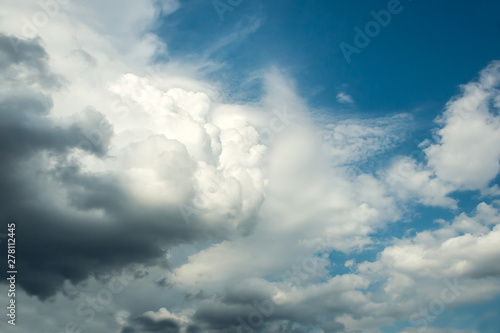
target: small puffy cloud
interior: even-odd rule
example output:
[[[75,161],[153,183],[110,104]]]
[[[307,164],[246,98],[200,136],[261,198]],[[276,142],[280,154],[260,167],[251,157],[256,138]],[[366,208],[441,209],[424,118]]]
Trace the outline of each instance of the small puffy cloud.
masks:
[[[352,96],[344,92],[339,92],[336,96],[337,101],[342,104],[354,104],[354,100],[353,100]]]
[[[120,332],[152,332],[175,333],[179,332],[181,328],[189,325],[189,321],[185,315],[177,316],[164,308],[160,308],[157,312],[153,311],[148,311],[138,316],[126,318],[129,320],[121,320],[121,324],[124,326]]]
[[[157,2],[160,6],[163,15],[168,15],[174,12],[180,8],[180,5],[179,0],[159,0],[161,1],[157,1]]]

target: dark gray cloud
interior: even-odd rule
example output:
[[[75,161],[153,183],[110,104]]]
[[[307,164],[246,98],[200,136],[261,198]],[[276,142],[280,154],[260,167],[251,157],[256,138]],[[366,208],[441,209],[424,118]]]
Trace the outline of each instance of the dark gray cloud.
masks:
[[[203,301],[198,304],[198,306],[193,318],[198,325],[216,331],[223,331],[230,328],[235,329],[240,324],[237,317],[242,317],[244,318],[253,311],[252,307],[249,305],[229,305],[217,302],[207,301]]]
[[[169,287],[172,285],[167,281],[169,280],[165,277],[163,277],[154,282],[160,287]]]
[[[200,327],[199,327],[195,325],[189,325],[186,330],[186,333],[201,333],[203,332]]]
[[[47,63],[48,55],[44,49],[40,44],[38,39],[28,40],[23,40],[13,36],[9,36],[0,33],[0,69],[3,73],[3,84],[13,86],[22,83],[49,88],[56,88],[60,86],[62,79],[51,72]],[[23,82],[18,82],[21,76]]]
[[[207,298],[197,304],[196,312],[193,317],[198,326],[217,332],[249,332],[253,330],[257,332],[307,332],[309,327],[323,327],[326,333],[344,332],[344,325],[335,320],[339,315],[344,313],[357,314],[350,301],[344,299],[341,295],[334,292],[315,296],[308,299],[304,299],[299,302],[293,302],[282,304],[277,304],[272,301],[272,295],[269,290],[245,284],[231,286],[225,289],[223,294],[216,298]]]
[[[170,318],[166,318],[156,317],[150,313],[145,313],[140,315],[135,316],[128,320],[127,326],[123,327],[121,331],[123,333],[130,332],[128,333],[137,332],[148,332],[171,333],[176,333],[180,331],[180,323],[177,322],[177,320]],[[196,332],[196,327],[192,325],[191,331]]]
[[[155,320],[151,318],[144,315],[141,315],[132,320],[132,323],[138,326],[141,331],[150,332],[174,333],[179,331],[179,325],[174,321],[169,319]]]
[[[143,207],[130,198],[115,175],[106,173],[94,174],[84,172],[78,160],[70,156],[79,149],[92,154],[98,158],[108,158],[107,151],[113,131],[112,126],[102,113],[91,107],[73,112],[74,116],[56,124],[49,116],[53,103],[50,95],[63,81],[49,71],[47,55],[37,40],[25,41],[0,34],[0,70],[8,79],[0,84],[0,168],[0,216],[3,228],[13,219],[17,220],[17,257],[18,269],[24,273],[19,276],[18,285],[29,294],[45,299],[55,294],[66,280],[77,284],[92,275],[100,274],[135,263],[157,264],[165,261],[165,251],[171,246],[211,235],[205,230],[197,229],[196,216],[188,227],[177,207],[165,207],[154,209]],[[21,75],[21,71],[29,73],[28,77]],[[12,46],[11,40],[17,47],[17,53]]]
[[[124,327],[121,331],[121,333],[137,333],[139,332],[132,327],[128,326],[126,327]]]

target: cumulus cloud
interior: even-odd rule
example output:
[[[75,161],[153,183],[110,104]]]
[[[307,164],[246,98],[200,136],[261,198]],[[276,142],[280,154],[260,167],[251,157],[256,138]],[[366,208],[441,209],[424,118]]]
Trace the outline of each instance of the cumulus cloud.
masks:
[[[449,194],[456,190],[454,186],[438,178],[431,170],[421,163],[418,163],[415,159],[407,157],[401,157],[393,162],[389,168],[385,172],[385,177],[388,185],[395,193],[397,197],[405,201],[415,198],[418,202],[428,206],[439,206],[457,208],[456,200],[449,197]]]
[[[383,171],[384,176],[391,189],[400,198],[406,200],[413,198],[424,205],[457,208],[457,201],[450,197],[454,192],[468,190],[479,190],[483,195],[498,196],[498,185],[490,184],[496,177],[500,169],[500,152],[498,148],[499,132],[498,105],[494,103],[498,98],[498,88],[500,77],[499,70],[500,66],[498,61],[494,61],[481,72],[477,80],[461,86],[462,93],[452,98],[446,105],[443,114],[435,120],[440,126],[435,132],[435,141],[426,140],[420,144],[416,155],[423,158],[418,162],[415,157],[401,156],[395,159],[389,169]]]
[[[371,281],[383,281],[381,288],[375,293],[380,307],[382,316],[387,315],[397,318],[401,321],[408,321],[419,330],[434,332],[432,324],[437,317],[447,309],[466,304],[474,304],[491,300],[500,292],[498,286],[499,272],[492,263],[498,260],[499,254],[495,244],[498,243],[498,233],[499,213],[498,209],[482,202],[477,206],[474,215],[460,214],[451,221],[439,220],[437,229],[418,232],[413,236],[394,240],[392,245],[385,248],[374,262],[365,262],[357,265],[357,273]],[[408,328],[403,331],[413,332],[416,328]]]
[[[500,170],[500,149],[498,143],[500,136],[500,122],[498,114],[498,105],[492,101],[498,100],[499,92],[498,87],[500,80],[500,64],[498,61],[491,64],[481,72],[478,80],[462,86],[463,93],[453,99],[446,105],[446,109],[439,121],[442,126],[437,132],[438,141],[425,149],[429,165],[439,178],[454,185],[457,189],[478,190],[485,190]]]
[[[500,216],[497,209],[482,202],[477,207],[474,217],[463,213],[458,216],[449,224],[443,221],[439,221],[443,224],[440,228],[434,231],[424,231],[417,234],[414,238],[404,239],[392,246],[384,249],[381,254],[381,261],[401,272],[423,277],[441,276],[446,277],[467,276],[473,278],[499,277],[500,271],[495,267],[490,265],[493,260],[497,260],[500,254],[495,245],[498,241]]]
[[[192,65],[175,59],[155,64],[157,57],[168,55],[168,47],[151,31],[158,17],[168,15],[181,7],[178,1],[59,3],[49,23],[36,25],[36,14],[43,10],[37,1],[10,3],[0,9],[0,70],[6,79],[0,85],[1,219],[18,219],[19,261],[19,299],[26,305],[20,314],[37,317],[20,332],[33,332],[39,323],[47,330],[63,329],[70,319],[79,327],[106,332],[237,332],[250,328],[270,332],[380,332],[379,328],[408,318],[442,288],[440,281],[457,277],[467,288],[457,305],[485,301],[498,294],[498,244],[500,216],[495,203],[480,203],[474,213],[463,213],[436,228],[382,244],[377,235],[401,220],[406,206],[416,200],[423,205],[458,209],[458,201],[450,197],[454,190],[486,190],[498,172],[497,136],[498,62],[484,69],[479,80],[464,86],[464,93],[447,104],[435,142],[426,144],[424,162],[403,156],[370,171],[359,166],[390,151],[405,140],[404,129],[412,119],[405,114],[376,119],[325,120],[314,114],[290,77],[274,67],[261,76],[264,94],[255,103],[226,100],[219,84],[203,78]],[[333,260],[334,255],[352,257],[381,245],[385,246],[375,261]],[[138,265],[142,270],[116,276],[116,271]],[[110,293],[112,281],[121,281],[124,288],[121,292]],[[339,93],[339,102],[353,104],[351,96]],[[35,29],[15,19],[26,16]],[[251,28],[233,36],[246,36],[258,27]],[[419,295],[414,288],[428,285]],[[103,305],[104,294],[113,297]]]

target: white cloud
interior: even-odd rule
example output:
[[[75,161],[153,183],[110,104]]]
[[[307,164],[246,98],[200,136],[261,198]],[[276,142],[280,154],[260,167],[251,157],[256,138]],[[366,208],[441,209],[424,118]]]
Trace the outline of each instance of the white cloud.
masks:
[[[331,163],[338,165],[349,165],[354,166],[357,164],[362,163],[397,146],[405,140],[406,136],[404,129],[409,127],[412,119],[410,115],[400,114],[399,115],[381,118],[363,120],[365,119],[332,120],[326,119],[323,122],[328,122],[324,127],[321,133],[324,152],[331,159]]]
[[[412,199],[416,199],[421,203],[428,206],[441,206],[453,208],[457,207],[457,201],[447,196],[455,190],[454,186],[441,180],[434,175],[433,172],[425,168],[422,164],[418,164],[414,159],[408,158],[400,158],[394,162],[386,172],[385,177],[391,191],[394,191],[397,197],[405,201]]]
[[[500,218],[499,212],[494,208],[482,202],[477,208],[475,216],[470,217],[465,214],[458,215],[451,224],[447,224],[435,231],[424,231],[419,233],[412,239],[402,240],[391,247],[386,248],[381,255],[381,260],[401,272],[409,273],[419,276],[441,276],[445,277],[464,276],[476,277],[499,276],[500,270],[490,266],[493,261],[500,259],[500,250],[496,245],[500,239],[500,229],[498,225]]]
[[[500,144],[500,118],[498,114],[498,109],[490,103],[498,98],[499,92],[498,87],[500,80],[500,62],[494,62],[481,72],[479,81],[468,83],[462,87],[463,93],[450,101],[440,121],[443,127],[436,132],[438,138],[437,143],[431,145],[424,150],[428,159],[428,164],[441,180],[451,183],[459,189],[477,190],[486,189],[490,181],[494,179],[500,170]]]
[[[498,284],[500,273],[495,264],[500,258],[500,252],[497,245],[500,239],[500,215],[497,209],[489,205],[482,203],[477,206],[475,214],[471,216],[461,213],[450,223],[440,221],[441,225],[438,229],[419,232],[413,237],[397,239],[382,251],[377,261],[358,264],[358,273],[373,281],[385,281],[376,298],[405,309],[406,317],[399,320],[410,320],[420,326],[424,320],[426,326],[430,324],[424,315],[429,312],[435,317],[442,312],[433,310],[438,303],[445,307],[454,307],[465,304],[472,304],[490,301],[500,294]]]
[[[411,328],[406,328],[398,333],[419,333],[417,332],[424,333],[477,333],[477,330],[462,329],[434,328],[428,327],[430,328],[420,328],[422,327],[417,328],[413,328],[409,327]]]
[[[354,101],[351,95],[348,94],[343,92],[339,92],[336,96],[338,102],[342,104],[354,104]]]
[[[416,200],[424,205],[457,208],[457,202],[448,195],[458,189],[485,189],[498,172],[500,130],[498,118],[488,101],[497,101],[498,62],[485,69],[479,82],[464,86],[464,95],[448,103],[436,143],[426,147],[427,165],[406,157],[397,160],[379,175],[361,172],[355,165],[387,151],[403,141],[409,118],[406,114],[380,119],[337,121],[319,125],[289,77],[273,67],[263,77],[264,96],[254,104],[222,100],[218,85],[201,78],[196,65],[174,61],[158,65],[150,64],[157,54],[166,54],[167,46],[149,32],[159,14],[167,15],[180,7],[178,1],[144,2],[125,1],[104,3],[94,1],[84,4],[68,3],[38,33],[49,55],[53,71],[62,77],[62,89],[49,92],[54,104],[47,118],[60,126],[78,118],[89,132],[90,145],[110,147],[103,158],[74,148],[67,157],[78,161],[84,174],[108,178],[139,207],[153,210],[174,209],[183,204],[195,210],[194,223],[176,228],[193,228],[193,237],[169,253],[181,257],[170,260],[172,267],[148,267],[151,274],[110,305],[109,312],[123,311],[95,321],[96,327],[103,330],[113,320],[123,327],[136,315],[158,322],[171,319],[186,328],[190,323],[210,323],[202,310],[228,309],[237,314],[219,327],[232,326],[240,307],[246,311],[251,305],[238,303],[242,298],[252,303],[252,297],[266,297],[276,304],[275,320],[298,320],[301,325],[324,326],[325,330],[360,329],[364,332],[378,332],[380,327],[406,318],[441,288],[440,280],[458,276],[469,289],[461,299],[462,303],[484,301],[498,294],[500,215],[494,205],[480,204],[472,217],[464,213],[433,231],[423,231],[411,238],[394,240],[373,263],[349,260],[335,266],[324,257],[332,250],[353,254],[375,243],[374,235],[400,219],[406,203]],[[15,19],[41,10],[36,1],[5,4],[0,11],[2,31],[23,36],[23,22]],[[100,221],[108,222],[106,207],[98,212],[72,206],[66,196],[72,189],[46,177],[51,189],[44,200],[59,198],[56,208],[85,217],[98,216]],[[46,172],[62,161],[48,154],[31,168]],[[236,32],[217,47],[255,31],[261,22],[254,22],[247,30]],[[113,136],[95,123],[101,113],[113,124]],[[55,303],[65,309],[63,319],[73,303],[57,294]],[[161,295],[155,282],[167,276],[169,289]],[[339,103],[353,104],[352,96],[340,92],[337,96]],[[98,110],[86,118],[79,112],[90,106]],[[142,220],[135,230],[159,227]],[[102,287],[90,278],[88,294]],[[303,278],[285,274],[298,268]],[[367,288],[382,282],[382,288],[367,292]],[[52,306],[33,301],[34,309]],[[352,274],[336,274],[346,266]],[[58,324],[45,318],[43,322],[50,327]],[[334,314],[329,320],[319,321],[328,313]],[[225,316],[221,311],[212,317]]]

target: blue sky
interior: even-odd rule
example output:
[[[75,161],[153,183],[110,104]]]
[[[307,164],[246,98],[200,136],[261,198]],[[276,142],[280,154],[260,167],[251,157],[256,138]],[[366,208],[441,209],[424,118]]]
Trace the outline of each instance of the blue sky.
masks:
[[[84,3],[61,0],[7,1],[0,9],[0,71],[5,79],[0,84],[0,205],[1,235],[10,223],[16,222],[18,272],[15,297],[8,294],[8,284],[0,284],[0,304],[16,299],[17,323],[0,320],[1,332],[244,333],[495,333],[499,332],[500,272],[500,27],[500,2],[400,0],[370,1],[130,0],[88,1]]]
[[[388,1],[273,1],[265,2],[244,0],[231,11],[223,11],[221,22],[211,1],[188,1],[181,9],[164,20],[157,33],[167,42],[169,53],[174,57],[188,54],[201,55],[215,43],[228,35],[258,22],[259,28],[211,55],[214,59],[225,62],[224,74],[231,73],[230,79],[238,81],[249,73],[270,65],[278,65],[288,70],[296,79],[300,87],[314,106],[332,109],[337,106],[335,97],[339,90],[347,90],[356,100],[356,108],[347,112],[378,113],[409,111],[424,108],[424,119],[434,118],[449,98],[457,92],[457,85],[466,83],[476,77],[478,72],[500,53],[500,21],[494,13],[500,12],[500,3],[493,1],[462,2],[450,1],[400,1],[401,13],[392,16],[390,24],[381,31],[360,54],[353,54],[351,63],[347,63],[339,46],[342,41],[354,45],[354,26],[362,28],[373,19],[369,12],[386,10]]]

